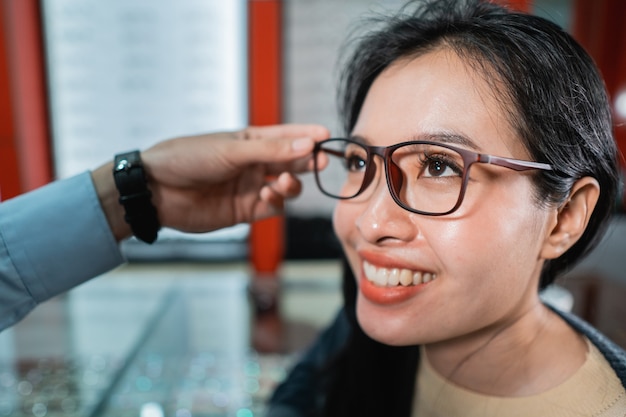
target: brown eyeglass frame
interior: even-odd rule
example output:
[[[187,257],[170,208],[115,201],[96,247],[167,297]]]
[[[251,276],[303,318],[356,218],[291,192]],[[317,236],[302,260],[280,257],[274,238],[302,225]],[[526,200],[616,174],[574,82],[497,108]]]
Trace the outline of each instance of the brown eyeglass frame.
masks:
[[[382,158],[388,189],[394,201],[401,207],[407,211],[423,215],[434,216],[441,216],[453,213],[460,207],[464,198],[469,177],[468,173],[471,166],[476,163],[484,163],[503,167],[518,171],[539,170],[552,171],[553,167],[549,164],[511,158],[478,153],[444,143],[429,141],[407,141],[388,146],[370,146],[354,140],[345,138],[331,138],[316,143],[313,151],[315,180],[320,191],[324,194],[335,199],[346,200],[354,198],[361,194],[371,183],[376,172],[376,167],[373,156],[377,155]],[[427,212],[411,208],[401,201],[395,190],[401,188],[402,178],[401,171],[397,165],[391,160],[391,156],[396,149],[410,145],[432,145],[446,148],[461,154],[464,164],[461,189],[456,203],[450,210],[440,213]],[[324,144],[339,141],[356,145],[366,150],[367,158],[367,165],[361,186],[357,192],[348,197],[336,196],[325,191],[319,178],[318,157],[319,152],[325,152],[342,157],[343,153],[323,148]]]

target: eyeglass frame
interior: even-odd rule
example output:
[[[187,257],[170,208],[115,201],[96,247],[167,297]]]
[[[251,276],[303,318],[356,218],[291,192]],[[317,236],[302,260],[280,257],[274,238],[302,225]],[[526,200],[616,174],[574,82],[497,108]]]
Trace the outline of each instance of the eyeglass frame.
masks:
[[[484,163],[503,167],[518,171],[538,170],[553,171],[554,169],[550,164],[480,153],[461,148],[445,143],[430,141],[406,141],[387,146],[377,146],[367,145],[359,141],[347,138],[334,137],[316,143],[313,150],[315,180],[319,190],[324,194],[332,198],[343,200],[353,199],[363,193],[373,181],[376,171],[376,167],[373,156],[377,155],[382,158],[387,186],[394,201],[402,208],[413,213],[430,216],[443,216],[453,213],[461,206],[466,192],[470,167],[476,163]],[[392,166],[398,171],[402,172],[400,168],[392,161],[391,156],[396,149],[410,145],[429,145],[443,147],[460,154],[463,160],[463,168],[461,189],[456,204],[449,210],[442,213],[433,213],[411,208],[401,201],[392,182],[393,175]],[[357,145],[366,150],[367,156],[367,163],[362,183],[358,191],[350,197],[336,196],[325,191],[319,178],[318,157],[319,152],[327,152],[339,156],[344,155],[321,147],[326,143],[339,140]]]

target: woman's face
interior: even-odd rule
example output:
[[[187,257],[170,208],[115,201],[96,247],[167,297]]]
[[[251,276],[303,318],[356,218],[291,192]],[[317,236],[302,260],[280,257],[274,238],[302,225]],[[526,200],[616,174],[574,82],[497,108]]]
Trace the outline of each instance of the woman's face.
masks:
[[[363,196],[339,202],[334,213],[334,226],[358,282],[357,316],[365,332],[378,341],[393,345],[425,344],[484,334],[514,321],[538,304],[537,283],[543,260],[540,255],[551,218],[550,211],[539,207],[534,200],[530,174],[486,164],[474,164],[470,171],[470,179],[463,204],[455,213],[438,217],[419,215],[404,210],[395,203],[387,188],[380,158],[375,156],[377,167],[376,177]],[[466,143],[454,145],[483,153],[520,159],[531,159],[509,123],[501,101],[494,97],[483,77],[461,61],[457,55],[447,50],[439,50],[414,58],[401,60],[388,67],[375,81],[369,91],[352,134],[369,145],[386,146],[409,140],[446,140],[451,137],[463,137]],[[396,284],[395,276],[421,283],[408,285]]]

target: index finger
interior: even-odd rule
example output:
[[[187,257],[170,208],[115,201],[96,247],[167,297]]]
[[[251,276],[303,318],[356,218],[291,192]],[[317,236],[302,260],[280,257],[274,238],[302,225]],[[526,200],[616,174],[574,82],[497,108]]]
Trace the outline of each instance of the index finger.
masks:
[[[253,126],[246,128],[239,132],[240,138],[246,140],[251,140],[277,138],[291,139],[305,137],[309,137],[316,141],[322,140],[328,138],[330,134],[329,130],[322,125],[314,124],[279,124],[281,125],[259,126]]]

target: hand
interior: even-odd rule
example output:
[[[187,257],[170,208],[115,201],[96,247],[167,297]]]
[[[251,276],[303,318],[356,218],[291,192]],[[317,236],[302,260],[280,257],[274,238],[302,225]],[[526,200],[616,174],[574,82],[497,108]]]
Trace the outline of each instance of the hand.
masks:
[[[187,232],[206,232],[244,222],[249,222],[280,214],[283,209],[285,200],[300,195],[301,183],[294,174],[312,170],[312,150],[315,142],[328,137],[328,131],[320,125],[279,125],[265,127],[251,127],[238,132],[210,134],[178,138],[161,142],[142,152],[149,187],[153,194],[152,200],[157,209],[159,220],[163,226]],[[117,195],[112,176],[112,164],[108,163],[92,173],[100,200],[112,230],[118,241],[131,235],[130,229],[123,219],[123,209],[117,201]]]

